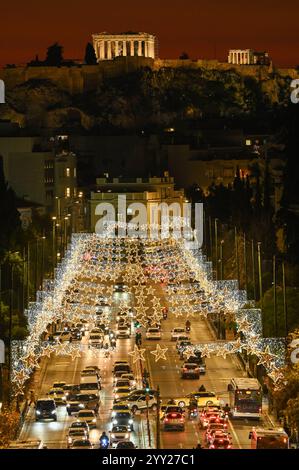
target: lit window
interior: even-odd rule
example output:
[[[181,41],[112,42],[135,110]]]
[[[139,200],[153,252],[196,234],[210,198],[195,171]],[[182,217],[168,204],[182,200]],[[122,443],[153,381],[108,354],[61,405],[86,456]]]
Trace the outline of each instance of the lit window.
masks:
[[[250,139],[246,139],[246,143],[245,141],[246,146],[251,146],[251,140]]]
[[[70,189],[71,188],[67,187],[65,193],[67,198],[70,197]]]
[[[66,168],[66,177],[70,177],[70,168]]]

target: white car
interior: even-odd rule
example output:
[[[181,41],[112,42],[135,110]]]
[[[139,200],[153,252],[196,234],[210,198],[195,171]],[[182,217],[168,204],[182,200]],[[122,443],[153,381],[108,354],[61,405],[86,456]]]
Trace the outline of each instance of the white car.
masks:
[[[103,346],[103,335],[100,333],[92,333],[94,334],[90,334],[88,342],[89,348],[91,347],[100,348]]]
[[[171,331],[171,341],[177,341],[177,339],[181,336],[185,336],[185,328],[181,328],[177,327],[178,328],[173,328]]]
[[[96,416],[94,411],[92,410],[80,410],[78,413],[77,417],[77,421],[81,422],[86,422],[89,426],[89,428],[96,428]]]
[[[130,439],[131,433],[127,426],[123,425],[114,425],[111,431],[110,432],[110,441],[111,445],[120,441],[129,441]]]
[[[90,441],[89,439],[79,439],[73,441],[69,448],[72,449],[93,449],[93,445]]]
[[[161,340],[162,334],[161,336],[161,331],[157,328],[151,327],[147,329],[146,334],[146,339],[151,340]]]
[[[127,325],[119,325],[116,332],[116,338],[130,338],[131,332],[130,327]]]
[[[130,381],[126,379],[120,378],[118,378],[115,383],[113,392],[115,393],[117,388],[125,387],[126,388],[130,389]]]
[[[88,439],[88,434],[85,429],[81,428],[75,429],[77,428],[70,428],[68,433],[67,440],[67,447],[69,448],[72,444],[74,440],[82,439]]]

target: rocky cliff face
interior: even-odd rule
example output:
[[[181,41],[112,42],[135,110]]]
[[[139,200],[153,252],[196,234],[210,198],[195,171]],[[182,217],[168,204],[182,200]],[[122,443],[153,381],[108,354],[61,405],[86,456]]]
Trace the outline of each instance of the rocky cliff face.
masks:
[[[27,126],[37,129],[41,127],[61,129],[75,129],[79,128],[89,130],[96,128],[138,129],[150,126],[163,127],[187,120],[209,117],[255,116],[257,112],[270,112],[274,109],[285,107],[289,102],[291,77],[273,71],[256,76],[242,74],[233,69],[224,70],[207,67],[161,67],[157,70],[147,67],[122,75],[107,78],[95,83],[93,90],[72,94],[66,91],[51,79],[51,68],[48,67],[48,78],[31,78],[7,89],[7,104],[0,107],[0,119],[8,119],[19,122],[21,126]]]

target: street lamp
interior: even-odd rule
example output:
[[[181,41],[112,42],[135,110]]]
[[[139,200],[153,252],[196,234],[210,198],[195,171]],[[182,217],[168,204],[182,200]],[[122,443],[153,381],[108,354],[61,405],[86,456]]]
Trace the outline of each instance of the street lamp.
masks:
[[[56,259],[55,255],[56,251],[56,222],[57,218],[58,217],[54,216],[52,218],[52,256],[53,268],[53,272],[54,274],[54,270],[56,263]]]

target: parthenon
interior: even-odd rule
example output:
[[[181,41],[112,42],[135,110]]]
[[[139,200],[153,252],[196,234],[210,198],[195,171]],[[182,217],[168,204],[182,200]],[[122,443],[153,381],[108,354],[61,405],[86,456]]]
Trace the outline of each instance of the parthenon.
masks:
[[[93,43],[98,62],[104,60],[110,60],[120,56],[140,56],[154,59],[156,55],[155,48],[156,50],[156,37],[152,34],[140,32],[129,32],[116,34],[112,34],[105,32],[93,34]]]

